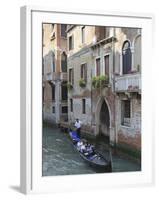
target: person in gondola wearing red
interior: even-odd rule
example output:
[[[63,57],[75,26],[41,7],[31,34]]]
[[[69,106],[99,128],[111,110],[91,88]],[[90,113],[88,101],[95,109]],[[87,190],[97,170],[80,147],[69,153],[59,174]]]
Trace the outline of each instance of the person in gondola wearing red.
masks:
[[[81,137],[81,126],[82,122],[78,119],[76,119],[75,124],[76,130],[79,137]]]

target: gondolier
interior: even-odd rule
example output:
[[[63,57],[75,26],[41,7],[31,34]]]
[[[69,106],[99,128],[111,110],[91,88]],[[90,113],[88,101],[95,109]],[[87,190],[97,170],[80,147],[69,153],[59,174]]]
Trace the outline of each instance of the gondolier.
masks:
[[[75,125],[77,133],[79,136],[80,138],[81,134],[81,124],[82,124],[80,120],[78,119],[76,119]]]

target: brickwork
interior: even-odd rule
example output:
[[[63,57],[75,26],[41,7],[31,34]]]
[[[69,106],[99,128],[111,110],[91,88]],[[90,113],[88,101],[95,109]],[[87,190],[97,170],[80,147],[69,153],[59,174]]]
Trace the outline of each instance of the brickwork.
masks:
[[[119,130],[118,133],[118,144],[125,144],[129,146],[130,148],[134,149],[141,150],[141,133],[139,132],[134,133],[133,137],[132,134],[127,134],[129,133],[128,129],[124,134],[122,130]]]

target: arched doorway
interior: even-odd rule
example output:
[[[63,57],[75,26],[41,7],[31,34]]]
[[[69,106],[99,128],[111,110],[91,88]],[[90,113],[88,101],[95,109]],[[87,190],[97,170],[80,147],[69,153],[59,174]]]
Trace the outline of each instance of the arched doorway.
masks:
[[[101,135],[105,135],[105,136],[109,137],[109,128],[110,120],[108,107],[105,101],[103,101],[101,108],[99,117],[100,119],[100,130],[99,130]]]
[[[96,120],[97,130],[97,134],[100,135],[106,136],[107,140],[108,138],[108,143],[110,139],[110,128],[111,126],[110,121],[111,123],[110,117],[111,119],[110,113],[110,109],[106,99],[102,98],[98,101],[97,105],[96,114]]]

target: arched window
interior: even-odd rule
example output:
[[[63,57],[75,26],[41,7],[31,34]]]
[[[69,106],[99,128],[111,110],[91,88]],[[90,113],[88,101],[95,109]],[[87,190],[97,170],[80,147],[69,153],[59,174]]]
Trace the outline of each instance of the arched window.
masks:
[[[122,61],[123,65],[122,63],[123,70],[123,74],[127,74],[130,73],[131,69],[132,61],[132,55],[130,47],[130,43],[129,41],[125,41],[122,48]]]
[[[61,71],[63,72],[67,72],[67,56],[65,52],[63,52],[61,56]]]

